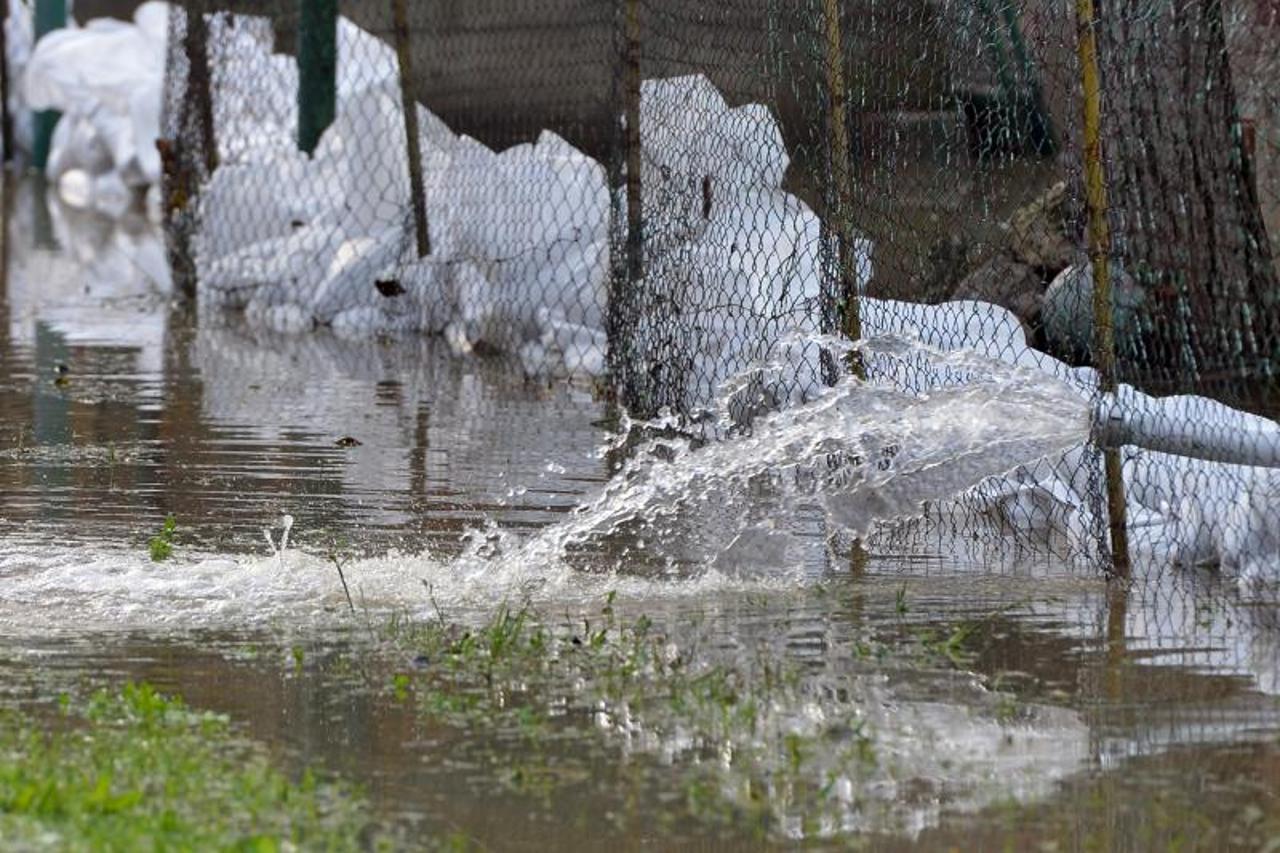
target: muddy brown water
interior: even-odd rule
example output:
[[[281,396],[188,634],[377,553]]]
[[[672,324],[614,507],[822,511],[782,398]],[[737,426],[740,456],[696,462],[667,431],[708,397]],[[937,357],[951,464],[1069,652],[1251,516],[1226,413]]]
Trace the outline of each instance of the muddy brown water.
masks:
[[[883,849],[1274,849],[1280,842],[1280,622],[1274,610],[1238,601],[1223,579],[1156,567],[1124,597],[1064,566],[976,574],[939,553],[916,563],[876,554],[862,573],[835,570],[796,584],[698,585],[679,591],[658,580],[624,582],[616,607],[624,624],[646,616],[695,667],[738,666],[760,654],[795,674],[792,692],[768,695],[752,680],[736,683],[740,696],[772,698],[766,718],[777,732],[716,733],[678,711],[606,715],[581,688],[532,671],[527,688],[549,707],[568,709],[532,739],[511,724],[441,722],[391,687],[397,674],[416,676],[433,665],[386,638],[389,613],[428,607],[416,573],[446,583],[462,532],[487,521],[516,532],[553,524],[602,483],[608,409],[591,388],[530,382],[501,360],[459,359],[431,340],[342,341],[327,334],[275,337],[221,316],[196,317],[147,278],[158,237],[141,221],[112,225],[54,206],[27,185],[15,193],[6,242],[7,276],[0,294],[0,602],[0,702],[36,707],[101,684],[143,679],[229,717],[294,772],[309,766],[356,781],[406,846],[457,834],[486,849],[761,849],[802,845]],[[175,610],[173,581],[148,594],[148,572],[217,572],[220,561],[271,573],[262,530],[290,512],[300,555],[344,540],[356,582],[374,583],[358,554],[384,555],[376,571],[410,578],[349,617],[334,578],[316,572],[327,605],[302,615],[286,606],[259,620],[233,609]],[[853,770],[809,749],[786,776],[788,733],[812,724],[843,732],[864,723],[876,760]],[[599,620],[606,581],[568,580],[532,606],[567,637],[583,617]],[[128,620],[90,580],[74,582],[82,561],[85,577],[126,565],[138,587]],[[482,576],[448,601],[460,619],[483,620],[510,590],[486,595]],[[179,520],[177,563],[148,568],[145,544],[168,514]],[[806,804],[807,783],[824,798]]]

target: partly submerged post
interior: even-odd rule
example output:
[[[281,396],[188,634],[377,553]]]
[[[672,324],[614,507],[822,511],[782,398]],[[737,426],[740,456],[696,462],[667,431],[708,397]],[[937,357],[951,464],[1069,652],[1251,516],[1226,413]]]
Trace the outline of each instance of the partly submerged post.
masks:
[[[1094,317],[1093,360],[1099,375],[1100,392],[1111,396],[1116,390],[1116,366],[1110,260],[1111,242],[1108,221],[1108,199],[1101,144],[1101,85],[1095,27],[1094,0],[1077,0],[1078,51],[1081,68],[1083,104],[1083,152],[1086,199],[1089,221],[1089,252],[1094,279],[1093,306]],[[1126,503],[1119,447],[1109,446],[1103,448],[1113,569],[1114,576],[1127,580],[1130,574],[1130,561],[1127,536]]]
[[[54,129],[60,117],[58,111],[46,110],[36,113],[34,120],[32,155],[32,165],[42,172],[47,164]],[[36,0],[34,12],[34,35],[37,42],[45,35],[55,30],[65,27],[67,22],[67,0]]]
[[[430,244],[420,140],[416,102],[412,94],[412,58],[407,6],[406,0],[392,0],[395,42],[398,61],[401,99],[405,130],[406,150],[418,258],[430,255]]]
[[[839,296],[842,308],[842,330],[851,341],[859,341],[862,336],[858,286],[855,232],[851,222],[852,194],[851,154],[847,121],[847,88],[845,78],[843,42],[841,28],[839,0],[824,0],[825,54],[825,69],[829,109],[827,117],[828,144],[833,184],[833,199],[828,215],[834,226],[837,247],[839,278]],[[862,377],[863,369],[860,357],[854,350],[850,367],[856,374]]]
[[[834,197],[827,215],[834,224],[836,238],[839,298],[841,306],[841,329],[850,341],[861,341],[862,333],[855,249],[855,235],[851,220],[852,192],[851,154],[847,120],[847,91],[839,0],[824,0],[824,59],[828,101],[827,128]],[[870,559],[861,538],[851,543],[850,568],[852,573],[859,576],[865,573]],[[860,352],[855,349],[850,351],[847,361],[848,368],[858,379],[865,379],[865,366]]]
[[[1126,665],[1130,660],[1127,647],[1128,615],[1128,600],[1129,590],[1127,586],[1116,585],[1106,590],[1107,612],[1106,639],[1106,650],[1104,668],[1104,689],[1106,698],[1113,701],[1119,701],[1124,695],[1125,672],[1129,670]]]
[[[623,76],[623,91],[626,129],[624,143],[626,159],[627,231],[627,275],[629,284],[634,288],[644,276],[643,249],[644,245],[641,171],[642,167],[641,132],[641,33],[640,0],[625,0],[625,50]]]
[[[301,0],[298,34],[297,61],[299,73],[298,100],[298,148],[309,156],[313,152],[321,136],[334,120],[336,108],[337,37],[338,0]]]

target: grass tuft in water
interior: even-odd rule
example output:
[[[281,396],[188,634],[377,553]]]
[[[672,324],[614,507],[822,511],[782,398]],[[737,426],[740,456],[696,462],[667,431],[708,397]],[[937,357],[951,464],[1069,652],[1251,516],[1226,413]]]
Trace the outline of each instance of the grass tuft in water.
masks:
[[[362,801],[343,786],[319,782],[309,773],[295,783],[274,769],[254,746],[236,736],[224,716],[189,709],[180,699],[166,697],[147,685],[128,684],[118,691],[98,691],[80,708],[63,696],[60,711],[48,726],[12,710],[0,710],[0,836],[7,849],[96,850],[235,850],[274,851],[284,849],[348,850],[369,846],[369,824]]]
[[[148,547],[150,558],[155,562],[161,562],[170,558],[173,553],[173,544],[177,529],[177,525],[175,517],[169,514],[165,520],[160,531],[149,540]]]

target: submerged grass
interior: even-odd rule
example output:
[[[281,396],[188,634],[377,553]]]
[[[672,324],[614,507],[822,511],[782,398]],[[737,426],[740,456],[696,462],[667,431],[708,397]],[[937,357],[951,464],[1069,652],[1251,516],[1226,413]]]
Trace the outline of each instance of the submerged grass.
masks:
[[[80,707],[63,697],[61,713],[44,723],[12,710],[0,710],[0,845],[5,849],[98,850],[220,850],[273,851],[285,849],[344,850],[363,848],[372,841],[363,801],[342,785],[318,782],[310,773],[295,783],[273,768],[261,752],[234,734],[225,716],[189,709],[181,700],[164,696],[145,684],[128,684],[116,691],[99,691]]]
[[[724,655],[711,632],[689,624],[660,627],[645,615],[619,618],[612,593],[596,612],[547,620],[528,605],[502,604],[483,622],[450,621],[437,607],[434,619],[392,618],[386,635],[413,663],[391,674],[387,690],[397,701],[412,702],[424,720],[465,732],[468,739],[521,745],[522,761],[505,776],[509,788],[550,800],[558,783],[570,787],[591,773],[574,771],[565,754],[546,754],[545,743],[590,740],[631,755],[646,754],[673,768],[685,817],[768,836],[831,835],[855,800],[869,818],[872,810],[859,792],[872,792],[892,773],[856,694],[834,699],[830,681],[811,678],[801,662],[780,654],[767,642]],[[971,630],[956,628],[939,641],[931,637],[913,647],[910,663],[948,669],[960,665]],[[868,635],[852,641],[859,651],[849,659],[874,659],[873,667],[898,653]]]
[[[1056,696],[1052,683],[995,669],[986,677],[974,669],[1000,666],[1001,656],[982,662],[1001,643],[1008,609],[953,621],[915,621],[903,592],[886,604],[897,617],[840,635],[825,633],[819,662],[785,655],[784,620],[760,632],[758,647],[739,631],[731,641],[687,615],[657,623],[642,615],[618,616],[612,595],[590,613],[549,617],[529,605],[504,603],[480,618],[451,619],[437,608],[433,619],[393,618],[385,631],[399,660],[384,687],[392,701],[409,704],[452,751],[467,743],[481,745],[459,761],[475,761],[479,779],[536,801],[533,810],[560,815],[574,801],[589,797],[600,815],[634,810],[617,825],[662,833],[691,821],[731,838],[788,843],[818,839],[856,844],[926,831],[943,847],[966,846],[935,815],[956,805],[948,820],[981,837],[987,849],[1068,849],[1084,834],[1084,849],[1110,849],[1084,821],[1103,820],[1111,811],[1079,801],[1078,791],[1096,784],[1088,774],[1038,794],[1048,802],[1020,801],[1037,772],[1034,764],[979,763],[972,798],[965,798],[964,751],[941,750],[935,762],[926,746],[913,750],[911,728],[921,719],[927,741],[929,718],[911,716],[913,697],[928,707],[953,706],[962,737],[966,720],[982,719],[975,744],[1010,753],[1035,729],[1079,721],[1056,706],[1070,698]],[[1138,816],[1127,832],[1153,833],[1125,849],[1175,848],[1179,839],[1191,839],[1188,849],[1219,849],[1245,839],[1252,848],[1280,851],[1273,792],[1240,804],[1229,831],[1205,835],[1190,824],[1212,824],[1221,816],[1189,806],[1167,827],[1144,804],[1159,796],[1117,795],[1118,808]],[[1010,766],[1007,792],[1001,795],[998,774]],[[1009,822],[992,817],[1003,814],[1001,796],[1008,797]],[[891,681],[904,685],[901,694],[880,689]],[[596,752],[574,758],[591,743]],[[899,711],[908,729],[895,726]]]
[[[177,529],[177,525],[175,517],[169,514],[164,521],[160,531],[148,541],[148,549],[150,557],[154,562],[161,562],[170,558],[173,553],[174,540]]]

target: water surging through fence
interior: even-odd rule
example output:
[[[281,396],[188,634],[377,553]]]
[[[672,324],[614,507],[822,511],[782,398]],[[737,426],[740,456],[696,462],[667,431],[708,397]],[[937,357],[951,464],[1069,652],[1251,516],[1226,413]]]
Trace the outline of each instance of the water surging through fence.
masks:
[[[869,374],[929,381],[902,383],[903,387],[931,387],[928,393],[910,394],[848,376],[810,400],[744,422],[742,413],[758,400],[777,400],[772,384],[789,375],[792,352],[779,352],[776,362],[741,374],[725,387],[717,419],[706,420],[697,436],[679,432],[672,423],[634,424],[601,452],[618,461],[616,474],[596,496],[562,521],[530,535],[478,530],[462,554],[394,553],[345,563],[346,578],[362,608],[426,608],[425,586],[448,607],[516,597],[563,601],[592,599],[611,589],[640,597],[702,595],[714,590],[790,587],[813,578],[827,566],[832,539],[864,536],[878,524],[918,515],[926,501],[944,501],[983,482],[979,501],[1016,493],[1017,481],[1005,473],[1083,443],[1089,430],[1088,402],[1077,391],[1040,371],[1017,368],[965,351],[943,353],[906,339],[879,338],[858,347]],[[302,528],[288,552],[269,557],[190,553],[180,555],[181,566],[156,565],[142,551],[85,547],[0,550],[0,574],[6,578],[6,603],[0,610],[0,629],[26,630],[33,624],[86,624],[207,625],[345,612],[347,604],[331,559],[315,551],[313,532]],[[839,341],[802,339],[786,346],[823,347],[836,362],[843,356]]]
[[[928,502],[946,500],[1022,466],[1082,444],[1089,434],[1088,402],[1074,389],[1038,371],[1017,368],[968,352],[941,353],[915,341],[885,336],[857,347],[873,376],[912,371],[944,378],[930,393],[910,394],[848,375],[806,403],[762,416],[745,429],[728,414],[743,409],[743,394],[769,397],[770,367],[753,369],[728,383],[720,402],[720,420],[706,429],[719,437],[710,441],[678,431],[667,421],[638,425],[652,434],[637,445],[602,492],[565,522],[546,529],[505,557],[523,566],[550,565],[583,551],[597,557],[599,544],[612,541],[622,549],[617,568],[628,573],[646,568],[677,575],[693,567],[748,574],[806,571],[825,560],[832,537],[863,539],[879,523],[916,517]],[[830,338],[793,345],[826,347],[838,359],[851,349]],[[605,452],[622,453],[626,435]]]

